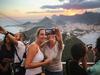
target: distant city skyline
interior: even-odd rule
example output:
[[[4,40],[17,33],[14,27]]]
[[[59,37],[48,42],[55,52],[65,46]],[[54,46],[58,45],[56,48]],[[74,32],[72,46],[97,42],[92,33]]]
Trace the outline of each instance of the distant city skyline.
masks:
[[[19,18],[19,20],[22,19],[27,20],[28,18],[28,20],[32,19],[35,20],[43,17],[46,16],[51,17],[49,16],[58,15],[63,15],[72,16],[77,14],[81,14],[87,11],[96,12],[100,12],[100,0],[0,0],[0,20],[0,24],[4,24],[2,23],[1,22],[5,22],[1,20],[5,18],[3,16],[7,15],[5,16],[9,17],[14,18],[18,20]],[[3,14],[5,15],[2,15]]]

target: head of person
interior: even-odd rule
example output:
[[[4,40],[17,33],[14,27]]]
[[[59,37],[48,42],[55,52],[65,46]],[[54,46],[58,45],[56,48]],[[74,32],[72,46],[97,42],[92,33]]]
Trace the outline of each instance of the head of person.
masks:
[[[71,54],[73,58],[74,59],[78,61],[80,61],[86,54],[86,48],[84,44],[78,43],[76,44],[74,44],[71,49]]]
[[[9,34],[5,35],[4,39],[2,43],[1,48],[3,50],[12,50],[13,53],[16,49],[15,44],[14,43],[8,35]],[[10,35],[14,36],[14,34],[9,32]]]
[[[54,34],[50,34],[48,35],[47,36],[47,40],[49,40],[49,42],[55,43],[56,41],[56,35]]]
[[[46,39],[45,29],[43,28],[38,28],[36,34],[36,40],[40,43],[44,42]]]
[[[10,44],[13,42],[11,40],[6,34],[3,41],[4,45],[5,43]],[[14,36],[14,34],[9,32],[10,35]]]
[[[51,29],[49,33],[47,35],[47,40],[52,43],[55,43],[57,41],[56,38],[56,34],[55,29]]]
[[[96,41],[95,54],[96,58],[95,59],[96,63],[99,59],[100,61],[100,37],[98,37]]]
[[[24,41],[26,37],[24,33],[19,32],[14,35],[14,36],[16,40],[20,41]]]

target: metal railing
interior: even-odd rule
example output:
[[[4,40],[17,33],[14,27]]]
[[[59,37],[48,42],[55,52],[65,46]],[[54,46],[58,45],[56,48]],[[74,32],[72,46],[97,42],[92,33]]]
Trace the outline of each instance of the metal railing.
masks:
[[[63,66],[63,75],[67,75],[66,72],[66,62],[62,62]],[[93,62],[87,62],[87,65],[88,67],[94,65],[92,64],[96,64]],[[82,64],[80,61],[80,66]]]
[[[93,65],[95,63],[93,62],[87,62],[87,65]],[[62,62],[63,65],[66,65],[66,62]],[[82,64],[81,61],[80,64]]]

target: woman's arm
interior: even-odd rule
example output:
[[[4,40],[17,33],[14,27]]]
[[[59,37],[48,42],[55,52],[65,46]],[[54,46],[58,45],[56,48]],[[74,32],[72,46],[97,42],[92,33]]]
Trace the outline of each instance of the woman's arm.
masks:
[[[16,45],[18,45],[18,43],[14,36],[12,35],[4,29],[4,28],[0,26],[0,33],[4,34],[9,37],[12,42]]]
[[[15,37],[10,34],[7,35],[13,43],[17,46],[18,44],[18,42],[15,38]]]
[[[43,60],[45,61],[37,62],[33,62],[33,60],[38,51],[38,49],[37,45],[31,45],[28,50],[28,52],[25,62],[25,68],[28,68],[29,69],[38,67],[48,64],[49,60],[50,59]]]
[[[62,35],[59,29],[57,28],[55,28],[56,36],[56,40],[57,38],[59,50],[62,50],[63,48],[63,44]]]

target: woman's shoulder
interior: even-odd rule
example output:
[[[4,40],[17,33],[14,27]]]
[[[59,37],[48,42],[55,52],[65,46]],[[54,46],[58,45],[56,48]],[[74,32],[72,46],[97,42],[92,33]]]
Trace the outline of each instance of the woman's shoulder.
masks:
[[[30,44],[28,48],[31,49],[29,48],[36,49],[38,48],[38,45],[37,44],[33,42],[33,43]]]
[[[33,43],[29,45],[28,49],[28,53],[32,53],[31,54],[39,52],[38,51],[38,46],[34,43]]]

